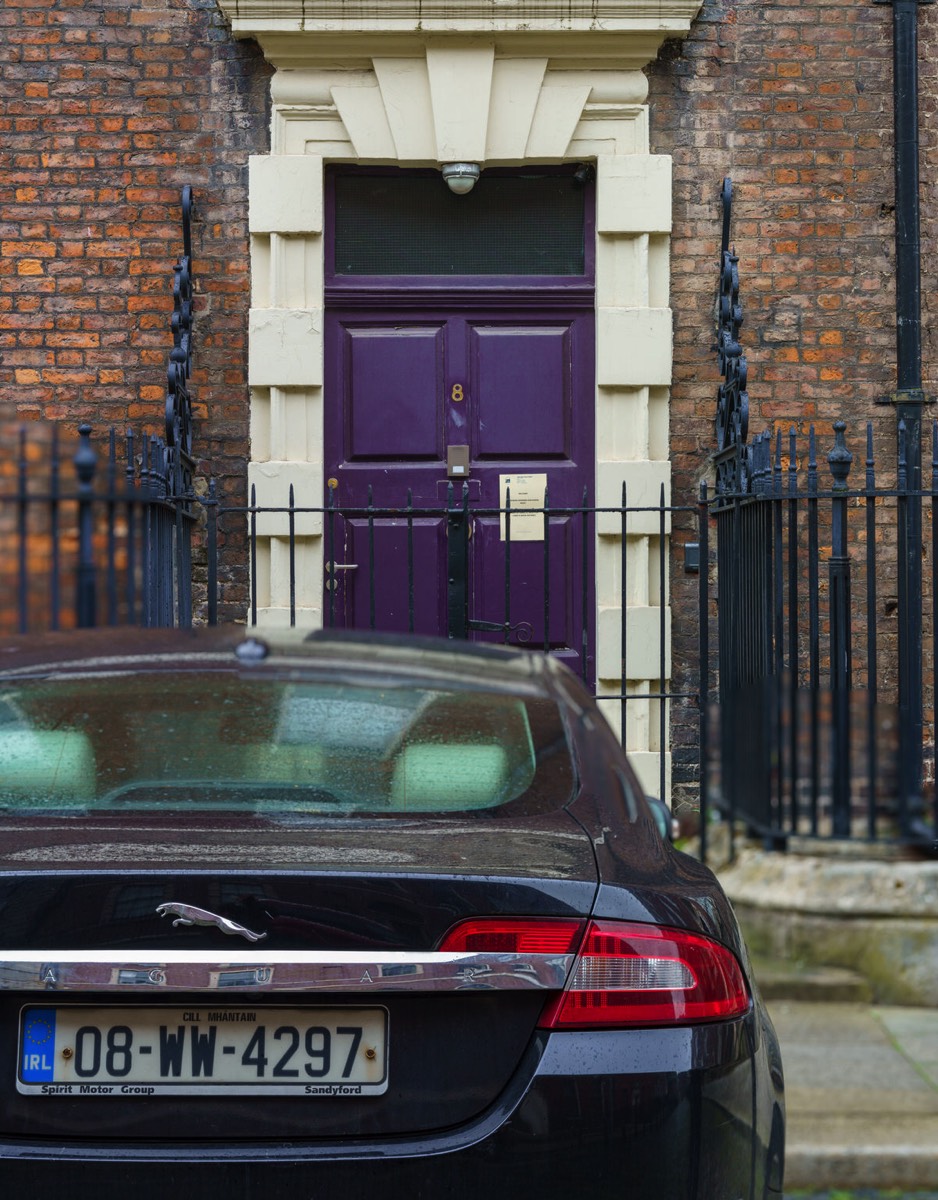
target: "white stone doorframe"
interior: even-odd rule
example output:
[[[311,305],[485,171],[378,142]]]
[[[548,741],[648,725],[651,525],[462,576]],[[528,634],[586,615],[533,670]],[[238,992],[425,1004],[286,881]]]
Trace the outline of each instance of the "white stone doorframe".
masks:
[[[533,21],[524,32],[498,28],[490,15],[496,0],[457,5],[464,29],[435,30],[426,18],[376,30],[348,15],[354,1],[317,4],[317,19],[289,16],[290,0],[218,0],[237,34],[256,37],[273,65],[271,154],[250,158],[252,293],[249,346],[252,458],[248,471],[259,505],[284,507],[291,482],[298,498],[323,496],[323,179],[328,161],[422,167],[467,160],[486,167],[589,161],[596,165],[596,504],[617,507],[626,482],[630,506],[657,506],[662,492],[670,504],[668,411],[672,356],[672,323],[669,305],[669,239],[671,224],[671,159],[650,154],[644,67],[664,37],[685,33],[700,4],[692,0],[655,0],[650,20],[648,0],[590,1],[620,13],[619,25],[601,34],[586,28],[588,17]],[[660,607],[669,597],[658,581],[659,514],[634,514],[627,527],[627,620],[629,643],[627,691],[640,695],[667,690],[667,679],[659,681]],[[621,532],[617,516],[596,522],[597,670],[600,694],[619,694],[621,687]],[[286,514],[258,518],[257,586],[259,624],[286,624],[290,616]],[[657,702],[630,701],[626,745],[647,791],[660,790]],[[322,595],[323,533],[319,517],[297,517],[296,594],[307,602]],[[318,599],[297,612],[297,623],[319,625],[323,617]],[[666,675],[670,675],[670,610],[666,610]],[[499,0],[498,11],[527,8],[520,0]],[[385,0],[384,9],[404,12],[409,0]],[[618,729],[619,703],[609,702],[606,713]],[[577,0],[564,0],[564,12],[578,8]],[[344,20],[328,17],[334,6]]]

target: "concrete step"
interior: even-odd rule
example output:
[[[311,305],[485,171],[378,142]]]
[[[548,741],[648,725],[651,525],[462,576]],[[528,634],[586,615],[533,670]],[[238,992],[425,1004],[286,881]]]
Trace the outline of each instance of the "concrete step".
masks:
[[[753,967],[758,986],[767,1001],[784,1000],[818,1003],[869,1003],[872,999],[872,990],[868,981],[858,973],[845,968],[754,958]]]

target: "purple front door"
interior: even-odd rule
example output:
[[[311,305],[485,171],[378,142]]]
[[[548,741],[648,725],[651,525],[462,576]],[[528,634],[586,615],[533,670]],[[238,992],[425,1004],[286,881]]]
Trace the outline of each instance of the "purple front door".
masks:
[[[513,641],[549,648],[589,677],[592,639],[593,586],[592,551],[593,524],[578,514],[551,515],[546,544],[542,511],[523,516],[515,506],[536,503],[545,482],[551,511],[593,503],[594,419],[593,308],[557,305],[463,305],[450,311],[401,306],[395,311],[335,307],[326,313],[325,479],[332,480],[336,516],[326,521],[325,556],[337,569],[327,571],[324,612],[327,624],[437,634],[447,632],[447,494],[451,481],[459,498],[465,481],[469,491],[470,523],[468,605],[471,620],[502,624],[506,607],[506,534],[502,508],[507,485],[513,495],[508,600]],[[386,510],[405,510],[410,495],[413,519]],[[369,499],[376,512],[345,515],[348,509],[367,509]],[[473,636],[503,641],[503,634],[476,632]]]

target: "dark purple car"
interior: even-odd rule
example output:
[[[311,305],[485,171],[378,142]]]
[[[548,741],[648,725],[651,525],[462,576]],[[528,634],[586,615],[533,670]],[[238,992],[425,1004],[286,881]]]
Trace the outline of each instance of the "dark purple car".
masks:
[[[752,1200],[781,1192],[784,1132],[782,1080],[776,1036],[755,990],[734,916],[712,873],[665,841],[614,736],[579,681],[549,657],[487,647],[376,637],[272,634],[262,640],[235,628],[199,633],[112,631],[0,643],[0,1184],[7,1196],[386,1200],[577,1197],[641,1200]]]

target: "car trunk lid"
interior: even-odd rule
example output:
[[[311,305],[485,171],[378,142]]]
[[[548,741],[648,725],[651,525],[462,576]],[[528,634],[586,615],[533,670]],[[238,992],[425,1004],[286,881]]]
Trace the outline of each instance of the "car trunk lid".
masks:
[[[10,1068],[0,1091],[0,1131],[10,1136],[99,1138],[102,1127],[123,1138],[200,1140],[382,1138],[427,1134],[477,1119],[509,1087],[530,1047],[545,1000],[562,983],[573,957],[449,954],[437,950],[446,932],[461,921],[483,915],[575,920],[589,914],[598,884],[592,846],[577,824],[562,811],[518,819],[495,817],[297,822],[170,821],[167,817],[86,818],[6,827],[0,881],[2,1039]],[[356,1033],[360,1028],[363,1053],[375,1042],[380,1091],[322,1073],[327,1038],[333,1055],[348,1059]],[[77,1053],[84,1074],[22,1070],[26,1054],[38,1055],[50,1021],[56,1026],[51,1054]],[[231,1062],[242,1083],[215,1083]],[[209,1075],[203,1055],[210,1039],[217,1052]],[[200,1053],[199,1076],[190,1075]]]

